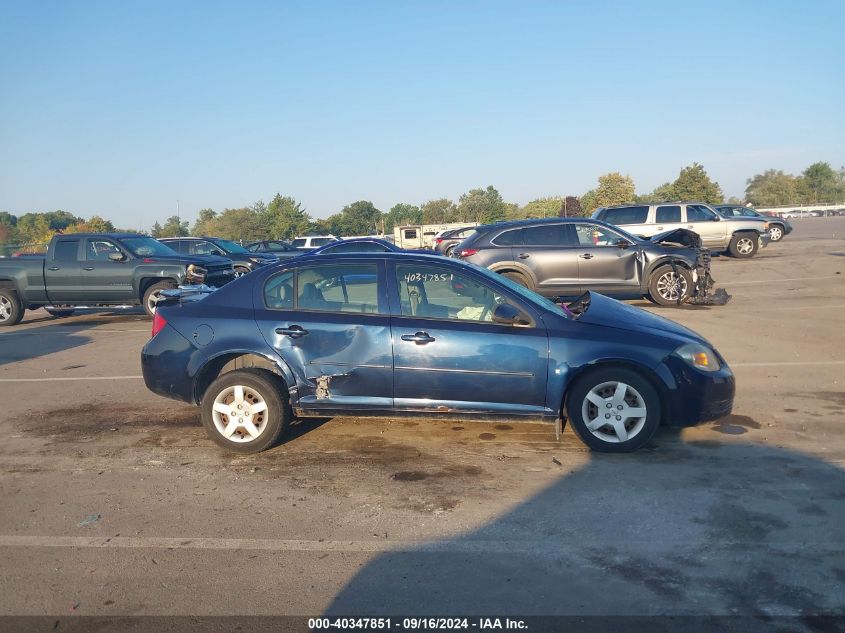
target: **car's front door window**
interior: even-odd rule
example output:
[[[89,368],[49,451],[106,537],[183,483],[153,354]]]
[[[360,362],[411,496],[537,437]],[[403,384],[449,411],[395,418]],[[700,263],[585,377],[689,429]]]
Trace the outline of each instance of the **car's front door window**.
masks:
[[[418,263],[397,265],[396,272],[402,315],[407,317],[446,319],[465,321],[492,321],[492,315],[497,305],[505,301],[504,297],[493,287],[477,280],[471,276],[460,273],[445,267]]]
[[[615,246],[619,239],[618,235],[605,227],[596,224],[580,223],[576,225],[576,233],[579,244],[582,247],[611,246]]]

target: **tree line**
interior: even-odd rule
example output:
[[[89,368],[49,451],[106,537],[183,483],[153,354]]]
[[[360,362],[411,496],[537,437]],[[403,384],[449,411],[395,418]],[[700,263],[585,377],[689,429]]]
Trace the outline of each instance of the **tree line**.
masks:
[[[487,223],[513,219],[589,215],[598,207],[632,202],[657,203],[678,200],[692,200],[714,203],[724,202],[721,186],[711,179],[702,164],[694,163],[681,170],[675,180],[664,183],[648,194],[637,194],[633,179],[616,171],[599,176],[596,187],[579,196],[561,195],[537,198],[522,206],[505,200],[495,187],[471,189],[454,201],[447,198],[434,199],[420,204],[398,203],[384,213],[367,200],[350,203],[334,214],[322,219],[312,217],[295,198],[277,193],[268,203],[260,200],[249,206],[221,210],[201,209],[194,224],[175,215],[154,224],[150,232],[153,237],[199,236],[208,235],[243,241],[266,239],[288,240],[303,234],[330,234],[344,236],[392,233],[394,226],[409,224],[433,224],[455,222]],[[748,179],[744,200],[729,198],[728,203],[747,203],[762,207],[845,202],[845,167],[835,171],[827,162],[817,162],[808,167],[798,176],[771,169]],[[59,210],[45,213],[27,213],[19,217],[7,212],[0,212],[0,244],[45,244],[56,231],[66,233],[87,231],[106,232],[117,230],[110,221],[96,215],[86,220],[66,211]]]

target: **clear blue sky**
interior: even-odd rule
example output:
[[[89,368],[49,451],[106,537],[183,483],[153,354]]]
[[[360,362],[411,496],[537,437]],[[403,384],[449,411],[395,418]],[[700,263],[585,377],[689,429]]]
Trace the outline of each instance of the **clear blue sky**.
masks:
[[[454,198],[472,187],[496,186],[508,201],[523,203],[542,195],[584,193],[607,171],[630,173],[641,193],[675,177],[682,166],[699,160],[729,195],[741,195],[747,177],[772,166],[796,173],[816,160],[845,164],[845,2],[360,2],[41,2],[0,0],[0,209],[19,214],[60,208],[83,215],[102,214],[121,226],[144,229],[174,212],[179,199],[183,218],[194,219],[199,209],[242,206],[278,192],[298,198],[314,216],[323,217],[358,199],[370,199],[383,211],[397,202],[420,203],[437,196]]]

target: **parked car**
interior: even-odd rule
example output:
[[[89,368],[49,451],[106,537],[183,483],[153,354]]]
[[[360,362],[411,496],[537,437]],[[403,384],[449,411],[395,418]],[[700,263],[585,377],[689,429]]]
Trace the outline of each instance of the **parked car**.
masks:
[[[454,249],[453,256],[489,269],[547,297],[574,297],[589,289],[622,298],[647,297],[662,305],[678,305],[707,290],[710,266],[710,253],[698,243],[679,244],[675,235],[678,230],[656,236],[654,241],[639,238],[604,222],[582,218],[555,218],[504,222],[476,227],[475,233]],[[699,240],[692,232],[688,239]]]
[[[159,241],[169,246],[179,253],[192,255],[197,254],[210,254],[225,257],[232,261],[236,277],[246,274],[260,267],[277,262],[277,258],[269,254],[251,252],[242,246],[232,241],[213,237],[181,237],[177,238],[163,238]]]
[[[475,227],[465,227],[461,228],[445,231],[434,239],[434,250],[439,253],[447,256],[451,256],[455,246],[472,235],[476,229]]]
[[[45,256],[23,257],[0,261],[0,326],[11,326],[20,322],[26,309],[44,308],[53,316],[70,316],[77,309],[85,308],[142,306],[152,316],[161,292],[186,282],[222,286],[234,278],[232,263],[227,258],[199,255],[183,256],[150,237],[128,233],[77,233],[53,236]]]
[[[200,405],[203,424],[214,442],[236,453],[252,453],[272,447],[295,418],[358,415],[422,416],[550,422],[566,419],[586,445],[597,451],[628,452],[645,445],[661,424],[687,427],[731,413],[735,380],[724,358],[700,335],[676,323],[590,291],[568,306],[559,306],[493,272],[453,259],[413,253],[302,256],[258,271],[206,295],[173,291],[156,313],[152,337],[140,353],[145,385],[159,395]],[[347,277],[369,280],[348,285]]]
[[[285,259],[301,255],[303,251],[296,248],[292,245],[282,240],[263,240],[249,243],[244,246],[248,251],[255,253],[260,253],[273,255],[278,259]]]
[[[404,249],[397,246],[393,243],[381,238],[369,237],[362,237],[358,238],[346,238],[337,242],[333,242],[308,252],[315,254],[362,253],[397,252],[419,252],[432,253],[427,249]]]
[[[690,202],[674,202],[659,204],[629,204],[597,209],[591,217],[624,228],[632,234],[648,237],[669,230],[680,228],[693,230],[701,236],[704,246],[717,253],[726,252],[738,258],[750,258],[756,254],[760,245],[766,246],[769,242],[767,221],[755,218],[733,219],[722,218],[712,207],[704,203]]]
[[[727,218],[740,218],[753,217],[761,219],[768,222],[769,228],[769,237],[772,242],[778,242],[785,236],[792,232],[793,228],[791,224],[785,219],[759,213],[755,209],[739,205],[715,205],[714,207],[721,216]]]
[[[339,238],[333,235],[329,235],[327,236],[307,236],[295,238],[291,243],[295,248],[302,250],[311,250],[335,241],[339,241]]]
[[[792,219],[797,218],[803,218],[812,217],[811,212],[804,210],[793,210],[785,213],[783,215],[784,218]]]

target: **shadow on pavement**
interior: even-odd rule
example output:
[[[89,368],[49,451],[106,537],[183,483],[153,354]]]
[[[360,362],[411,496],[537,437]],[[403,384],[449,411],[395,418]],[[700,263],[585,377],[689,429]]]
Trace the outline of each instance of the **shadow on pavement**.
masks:
[[[661,432],[658,449],[620,456],[595,454],[583,469],[567,471],[550,487],[491,522],[455,537],[422,544],[412,550],[381,554],[364,566],[334,599],[326,614],[442,616],[483,615],[643,616],[636,628],[623,618],[591,620],[596,627],[564,630],[711,630],[710,622],[717,630],[833,630],[828,615],[842,614],[845,565],[842,540],[845,517],[845,477],[842,470],[825,462],[793,452],[751,444],[710,441],[686,443]],[[695,616],[664,629],[656,615]],[[577,624],[574,619],[555,623],[550,629]],[[778,627],[784,615],[787,628]]]

